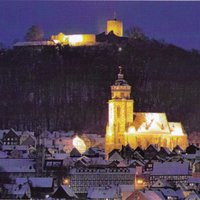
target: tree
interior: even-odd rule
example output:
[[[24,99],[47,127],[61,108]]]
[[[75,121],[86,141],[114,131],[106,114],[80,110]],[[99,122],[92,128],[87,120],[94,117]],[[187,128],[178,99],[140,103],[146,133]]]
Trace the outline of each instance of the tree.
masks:
[[[132,39],[137,39],[146,40],[148,38],[145,34],[142,28],[141,28],[137,26],[133,26],[133,27],[127,30],[126,31],[127,36]]]
[[[38,41],[42,40],[44,35],[43,30],[39,27],[35,25],[32,25],[28,30],[25,36],[25,40],[28,41]]]

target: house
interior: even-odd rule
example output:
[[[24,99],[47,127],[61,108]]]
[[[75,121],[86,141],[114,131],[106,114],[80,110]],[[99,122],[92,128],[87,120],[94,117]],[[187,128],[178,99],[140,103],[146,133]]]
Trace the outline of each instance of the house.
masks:
[[[183,153],[183,149],[178,145],[177,145],[173,148],[172,153],[180,154]]]
[[[155,189],[149,188],[151,189],[140,190],[142,191],[136,191],[131,194],[126,200],[140,199],[141,200],[184,200],[185,198],[185,197],[181,190],[174,190],[170,188],[161,188]]]
[[[144,190],[140,191],[136,191],[131,194],[126,200],[132,200],[136,199],[143,200],[165,200],[165,199],[161,192],[159,192],[148,190]]]
[[[133,157],[133,153],[134,151],[128,143],[126,146],[122,145],[122,148],[120,152],[122,157],[128,159],[132,159]]]
[[[113,149],[109,154],[109,159],[108,160],[112,162],[113,161],[119,161],[119,162],[124,160],[120,154],[120,151],[116,149]]]
[[[200,178],[200,160],[195,160],[194,164],[193,162],[192,171],[192,176],[198,178]]]
[[[22,141],[21,140],[21,145],[24,145],[36,147],[36,138],[34,136],[30,135],[27,137],[27,138]]]
[[[7,132],[4,132],[3,136],[2,141],[4,145],[19,145],[20,143],[20,136],[21,132],[17,132],[13,129],[11,129]]]
[[[150,144],[144,152],[144,155],[146,159],[150,159],[154,157],[154,156],[158,154],[158,150],[156,146],[157,145]]]
[[[70,153],[70,157],[81,157],[81,153],[75,148],[74,147]]]
[[[189,177],[188,180],[188,186],[190,190],[192,190],[200,192],[200,178],[198,177]]]
[[[88,190],[87,199],[90,200],[109,200],[107,199],[112,200],[121,200],[121,192],[119,186],[108,186],[106,187],[90,187]]]
[[[199,200],[200,198],[200,194],[198,194],[194,191],[193,191],[184,199],[187,200]]]
[[[34,176],[36,171],[35,166],[36,168],[36,164],[35,160],[31,159],[15,159],[3,158],[1,159],[0,160],[0,180],[4,183],[8,183],[12,180],[15,180],[17,177],[21,177]]]
[[[180,190],[176,190],[169,188],[161,188],[158,190],[162,193],[165,198],[165,199],[176,200],[182,200],[184,199],[184,195],[182,191]]]
[[[112,185],[133,185],[134,183],[134,175],[135,171],[123,166],[124,167],[118,167],[116,163],[114,162],[105,164],[97,164],[83,163],[82,164],[83,160],[79,160],[78,162],[82,162],[78,164],[80,165],[75,165],[75,167],[71,168],[70,173],[70,185],[76,193],[87,193],[88,188],[91,187],[109,186]]]
[[[91,146],[90,148],[86,150],[83,154],[83,156],[92,157],[99,157],[99,153],[95,151]]]
[[[28,183],[24,183],[26,184],[4,184],[2,189],[3,189],[2,195],[1,193],[0,195],[1,199],[30,199],[31,197],[31,192],[30,187]]]
[[[135,154],[136,152],[144,158],[144,152],[141,147],[138,146],[134,151]]]
[[[73,200],[79,199],[78,198],[78,197],[70,187],[66,185],[60,185],[55,191],[51,197],[52,197],[52,198],[57,200],[58,199]]]
[[[48,195],[53,192],[53,178],[51,177],[31,177],[27,178],[16,178],[16,184],[20,185],[29,184],[31,192],[31,197],[34,198],[39,198],[43,199]]]
[[[162,179],[158,179],[154,184],[152,184],[151,188],[172,188],[175,186],[173,185],[167,181]]]
[[[158,179],[163,179],[172,182],[176,183],[181,182],[186,182],[190,174],[189,169],[189,162],[179,162],[173,161],[171,162],[154,162],[153,165],[153,169],[151,173],[150,171],[150,182],[151,184],[155,183]]]
[[[126,200],[128,196],[129,197],[134,191],[134,186],[132,185],[119,185],[120,190],[121,194],[121,198],[122,200]]]
[[[161,147],[159,153],[158,151],[158,156],[162,158],[166,158],[166,157],[170,156],[171,152],[169,149],[170,148],[165,147]]]
[[[195,154],[199,149],[199,148],[192,144],[193,145],[189,145],[186,149],[186,153],[189,154]]]

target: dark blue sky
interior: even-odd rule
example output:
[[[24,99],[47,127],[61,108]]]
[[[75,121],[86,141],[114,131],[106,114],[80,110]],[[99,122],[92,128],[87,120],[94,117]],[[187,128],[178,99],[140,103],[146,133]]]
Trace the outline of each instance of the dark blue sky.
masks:
[[[28,28],[33,24],[38,25],[43,28],[46,38],[52,34],[56,34],[59,32],[63,32],[67,34],[76,33],[99,33],[106,30],[106,19],[112,19],[114,11],[117,13],[117,17],[123,21],[124,29],[125,30],[135,25],[141,27],[148,36],[158,39],[163,39],[167,42],[172,43],[183,48],[190,49],[194,48],[200,50],[200,2],[138,2],[122,2],[116,1],[108,2],[104,1],[100,2],[89,2],[77,1],[73,2],[67,1],[47,1],[43,2],[39,1],[8,1],[10,2],[0,1],[0,42],[7,44],[11,44],[16,39],[23,40],[25,34]]]

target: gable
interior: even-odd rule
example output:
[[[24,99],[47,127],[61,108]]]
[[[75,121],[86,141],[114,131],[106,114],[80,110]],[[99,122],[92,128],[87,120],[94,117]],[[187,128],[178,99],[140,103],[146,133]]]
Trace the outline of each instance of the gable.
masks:
[[[115,160],[119,161],[122,161],[123,159],[120,154],[116,151],[109,157],[109,161],[117,161]]]
[[[35,145],[36,141],[30,136],[26,138],[21,144],[22,145]]]
[[[19,140],[19,136],[11,129],[9,132],[4,135],[3,140],[9,138],[18,138]]]

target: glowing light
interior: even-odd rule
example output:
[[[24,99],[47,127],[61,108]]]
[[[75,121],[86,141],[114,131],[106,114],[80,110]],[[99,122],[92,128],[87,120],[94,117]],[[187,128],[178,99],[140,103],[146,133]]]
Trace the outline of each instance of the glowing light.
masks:
[[[63,185],[69,185],[70,181],[68,178],[64,178],[63,181]]]
[[[137,182],[139,184],[143,184],[143,179],[138,179]]]
[[[136,132],[136,131],[135,127],[131,126],[130,128],[129,126],[128,133],[131,134],[132,134]]]
[[[86,144],[85,143],[80,137],[76,136],[73,140],[73,144],[74,146],[81,154],[85,152],[87,148],[86,149]]]
[[[93,34],[78,34],[70,35],[66,35],[62,33],[58,33],[60,34],[54,35],[51,36],[51,40],[53,40],[56,44],[60,43],[64,45],[76,46],[89,45],[94,45],[96,42],[96,36]]]
[[[118,51],[121,52],[122,50],[121,46],[120,48],[119,46]]]
[[[83,41],[83,36],[81,35],[70,35],[69,38],[69,43],[73,45],[77,43],[79,43]]]
[[[109,103],[109,125],[113,125],[114,123],[114,107],[113,103]]]
[[[108,126],[107,129],[107,135],[112,136],[112,131],[110,126]]]
[[[52,40],[57,44],[61,42],[58,40]]]

